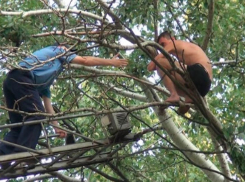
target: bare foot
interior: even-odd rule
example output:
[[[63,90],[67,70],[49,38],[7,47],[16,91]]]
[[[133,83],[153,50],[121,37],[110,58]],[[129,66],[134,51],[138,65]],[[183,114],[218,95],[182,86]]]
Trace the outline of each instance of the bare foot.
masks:
[[[182,114],[182,115],[186,113],[186,111],[187,113],[190,108],[190,106],[185,105],[181,105],[183,106],[180,106],[177,112],[180,114]]]
[[[171,94],[173,95],[169,95],[171,96],[164,101],[167,102],[174,103],[179,102],[180,98],[178,94]],[[164,110],[169,107],[167,106],[160,106],[160,110]]]
[[[164,101],[167,102],[174,103],[179,102],[180,98],[180,96],[176,94],[171,94],[171,96]]]
[[[185,114],[187,111],[188,113],[188,111],[190,108],[190,106],[186,105],[180,105],[179,110],[178,108],[178,113],[181,114]],[[193,103],[192,99],[188,98],[190,97],[185,97],[185,103]]]

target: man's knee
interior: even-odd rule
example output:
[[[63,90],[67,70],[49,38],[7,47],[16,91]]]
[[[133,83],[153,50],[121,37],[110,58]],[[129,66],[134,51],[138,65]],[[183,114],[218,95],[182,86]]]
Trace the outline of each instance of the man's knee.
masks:
[[[169,62],[170,61],[165,58],[159,58],[156,60],[160,65],[161,67],[156,66],[157,71],[158,70],[162,70],[160,69],[163,68],[167,70],[171,70],[172,68],[172,67]]]

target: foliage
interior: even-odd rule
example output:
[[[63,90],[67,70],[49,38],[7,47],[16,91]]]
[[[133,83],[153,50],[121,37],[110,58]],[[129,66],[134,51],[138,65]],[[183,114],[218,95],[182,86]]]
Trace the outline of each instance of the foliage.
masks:
[[[78,55],[88,55],[109,58],[118,52],[129,60],[128,68],[96,67],[100,70],[110,70],[116,72],[115,74],[95,74],[86,70],[72,69],[66,69],[52,87],[52,102],[58,107],[60,111],[68,113],[74,110],[84,109],[88,108],[97,111],[128,107],[137,107],[145,104],[145,102],[119,94],[113,87],[119,88],[129,92],[146,96],[140,85],[134,78],[150,77],[151,73],[146,69],[150,59],[146,53],[139,48],[128,51],[124,49],[114,48],[112,44],[121,44],[121,37],[114,33],[109,36],[85,34],[90,31],[101,30],[99,21],[81,14],[58,13],[46,14],[39,14],[25,17],[21,16],[2,15],[1,11],[14,12],[57,8],[57,3],[49,4],[45,1],[27,0],[1,0],[0,4],[0,27],[1,75],[0,79],[1,87],[6,74],[6,62],[16,65],[24,57],[33,51],[45,46],[52,44],[56,41],[62,42],[77,43]],[[206,53],[212,62],[214,78],[211,90],[206,98],[210,109],[215,116],[222,122],[224,135],[230,145],[229,156],[232,161],[229,165],[235,180],[242,180],[240,172],[244,174],[245,168],[244,148],[245,130],[244,117],[245,110],[244,105],[244,83],[245,33],[244,29],[245,3],[241,0],[214,0],[215,9],[212,28]],[[209,8],[211,0],[198,1],[172,0],[153,1],[145,0],[132,1],[128,0],[122,1],[113,1],[111,8],[115,16],[119,17],[120,22],[127,31],[131,30],[137,35],[148,41],[154,41],[156,34],[155,30],[156,26],[159,33],[165,30],[171,30],[177,38],[193,42],[202,46],[208,31],[207,29]],[[117,153],[118,157],[112,162],[129,181],[208,181],[209,179],[204,173],[183,155],[182,151],[174,147],[166,131],[162,130],[145,133],[138,142],[130,143]],[[200,112],[196,111],[183,118],[174,113],[175,107],[171,107],[169,112],[171,117],[192,143],[202,151],[211,152],[205,156],[220,168],[220,164],[216,154],[212,153],[215,149],[206,126],[208,122]],[[93,115],[84,117],[83,112],[78,112],[79,117],[66,120],[74,131],[85,136],[95,139],[105,138],[109,133],[105,133],[99,122],[101,116]],[[131,112],[129,117],[132,124],[132,133],[139,133],[151,127],[162,127],[158,119],[150,107]],[[109,21],[106,10],[96,1],[81,0],[74,3],[74,8],[98,15]],[[65,175],[73,177],[82,176],[89,181],[109,181],[105,177],[84,166],[83,172],[78,168],[60,171]],[[120,178],[115,172],[105,164],[97,164],[92,166],[113,178]],[[43,35],[46,33],[65,30],[70,30],[75,38],[63,35]],[[63,139],[50,139],[51,146],[60,146],[65,144]],[[8,120],[6,110],[1,110],[0,124],[4,125]],[[114,30],[109,25],[104,25],[103,32]],[[0,102],[1,106],[5,106],[2,90],[0,90],[1,97]],[[8,129],[1,129],[0,137],[2,138]],[[128,77],[117,74],[121,71],[125,71]],[[48,134],[53,134],[52,128],[47,127]],[[58,181],[57,177],[42,181]],[[100,46],[105,40],[110,43],[106,46]],[[234,61],[229,64],[220,64],[221,62]],[[164,99],[163,93],[159,92],[160,99]],[[84,139],[77,137],[78,142],[84,142]],[[13,181],[20,181],[24,178],[10,180]],[[111,152],[114,148],[109,148],[107,152]],[[17,51],[11,51],[15,48],[19,47]],[[154,78],[157,84],[159,78]],[[115,149],[121,145],[114,145]],[[66,124],[61,125],[68,128]],[[89,154],[94,154],[92,150]]]

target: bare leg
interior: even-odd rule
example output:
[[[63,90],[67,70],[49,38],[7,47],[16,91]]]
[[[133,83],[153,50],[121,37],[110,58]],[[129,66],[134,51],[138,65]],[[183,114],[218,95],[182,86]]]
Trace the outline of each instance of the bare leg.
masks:
[[[178,93],[179,95],[184,97],[185,99],[185,103],[193,103],[193,101],[186,93],[179,89],[178,88]],[[180,114],[185,114],[190,108],[190,106],[186,105],[180,105],[180,106],[177,112]]]
[[[158,74],[162,79],[163,77],[163,82],[165,86],[169,91],[171,96],[164,101],[174,103],[179,101],[181,96],[185,98],[185,103],[191,103],[193,102],[192,99],[181,90],[177,87],[175,85],[169,77],[165,75],[165,73],[158,67],[156,67]],[[162,67],[168,70],[171,70],[172,68],[172,67],[167,59],[161,58],[157,60],[159,64],[161,64]],[[174,72],[172,72],[173,77],[181,84],[184,85],[185,82],[183,78],[178,73]],[[182,114],[186,113],[189,109],[191,107],[184,105],[178,109],[178,111],[181,115]],[[177,62],[175,66],[180,67]]]
[[[172,102],[170,103],[178,102],[180,99],[180,95],[178,94],[178,90],[175,86],[171,79],[166,75],[165,74],[157,65],[156,69],[158,73],[159,76],[163,79],[163,83],[167,89],[168,89],[170,93],[170,97],[165,100],[167,102]],[[172,68],[172,64],[171,66],[168,60],[164,58],[161,58],[157,60],[159,64],[161,64],[162,67],[168,70],[171,70]],[[183,80],[182,77],[178,74],[174,72],[173,73],[173,77],[175,77],[179,82],[179,79],[182,79],[181,82]]]
[[[163,82],[165,86],[169,91],[170,93],[170,97],[165,100],[167,102],[172,102],[170,103],[178,102],[180,99],[180,97],[176,89],[174,84],[171,79],[167,76],[165,75],[164,79],[163,77]]]

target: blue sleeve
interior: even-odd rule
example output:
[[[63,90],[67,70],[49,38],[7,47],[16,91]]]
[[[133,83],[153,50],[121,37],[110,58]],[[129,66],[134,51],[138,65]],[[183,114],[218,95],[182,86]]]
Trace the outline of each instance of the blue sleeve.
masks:
[[[67,52],[66,55],[63,56],[58,59],[61,60],[62,63],[66,62],[68,65],[77,55],[76,54],[71,52]],[[65,51],[64,49],[63,51]]]
[[[47,88],[46,88],[43,90],[39,91],[40,96],[42,97],[43,96],[47,96],[45,97],[51,98],[51,94],[50,87]]]

